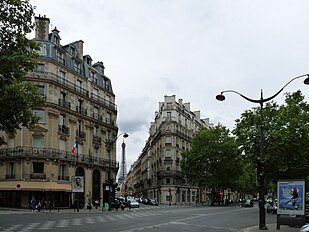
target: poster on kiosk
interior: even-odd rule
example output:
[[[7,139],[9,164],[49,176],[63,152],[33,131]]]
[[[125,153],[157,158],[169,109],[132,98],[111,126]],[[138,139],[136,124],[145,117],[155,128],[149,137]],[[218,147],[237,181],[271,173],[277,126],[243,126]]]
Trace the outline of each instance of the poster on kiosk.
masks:
[[[282,181],[278,181],[277,189],[278,203],[277,213],[279,214],[300,215],[304,215],[305,213],[305,181],[303,180],[284,180]]]

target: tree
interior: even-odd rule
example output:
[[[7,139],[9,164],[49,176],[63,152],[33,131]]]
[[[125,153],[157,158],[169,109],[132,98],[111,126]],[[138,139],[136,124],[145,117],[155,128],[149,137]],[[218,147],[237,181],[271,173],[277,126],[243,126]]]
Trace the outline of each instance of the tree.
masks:
[[[44,103],[43,99],[39,96],[36,86],[30,83],[25,81],[25,75],[36,68],[38,55],[37,51],[39,48],[38,44],[34,41],[27,39],[27,33],[31,32],[34,28],[34,24],[32,20],[34,15],[34,10],[28,0],[4,0],[0,2],[0,65],[0,105],[1,109],[0,114],[0,131],[3,131],[13,136],[17,130],[24,126],[29,128],[34,127],[39,118],[31,111]],[[0,138],[0,146],[5,143],[3,135]]]
[[[212,204],[214,201],[214,192],[217,191],[228,188],[233,188],[234,184],[237,180],[240,173],[240,153],[234,137],[230,136],[227,128],[221,125],[218,125],[209,129],[200,129],[195,135],[192,141],[191,150],[183,151],[182,154],[183,158],[181,161],[181,168],[187,179],[201,187],[211,187],[213,191],[212,198]]]
[[[263,110],[263,120],[265,143],[265,150],[264,158],[266,162],[266,172],[265,179],[267,183],[273,186],[279,179],[290,179],[307,178],[309,175],[308,171],[309,165],[309,123],[309,105],[304,101],[304,97],[300,91],[290,94],[286,94],[285,104],[280,106],[273,102],[267,103]],[[234,133],[237,137],[238,142],[242,145],[242,149],[246,155],[247,162],[254,163],[259,156],[260,136],[261,115],[260,108],[254,108],[251,110],[247,111],[242,114],[240,119],[236,120],[236,126]]]

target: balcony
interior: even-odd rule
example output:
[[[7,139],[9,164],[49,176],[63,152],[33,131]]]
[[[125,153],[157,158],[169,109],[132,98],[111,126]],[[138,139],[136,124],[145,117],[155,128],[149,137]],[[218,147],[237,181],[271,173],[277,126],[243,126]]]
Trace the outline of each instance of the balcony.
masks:
[[[58,125],[58,133],[62,134],[69,135],[69,127],[68,127],[64,125]]]
[[[85,138],[86,133],[82,131],[76,130],[76,136],[82,139],[86,139]]]
[[[113,110],[117,110],[117,109],[116,105],[112,102],[108,101],[105,99],[101,97],[100,96],[93,93],[91,93],[90,96],[94,101],[96,101],[101,104],[108,108],[112,109]]]
[[[64,99],[59,98],[58,101],[58,105],[67,109],[71,109],[71,103]]]
[[[76,112],[77,112],[86,116],[87,116],[87,109],[84,108],[79,106],[76,106]]]
[[[30,179],[46,179],[46,175],[43,173],[34,173],[30,174]]]
[[[70,179],[70,177],[68,176],[60,176],[59,174],[58,179],[58,180],[69,181]]]
[[[97,144],[101,144],[101,140],[102,140],[100,136],[94,135],[93,136],[93,143]]]
[[[75,162],[78,160],[79,163],[89,165],[93,165],[98,167],[102,167],[109,168],[109,159],[96,157],[89,155],[79,153],[77,160],[75,155],[72,155],[71,151],[65,151],[56,149],[48,148],[43,148],[39,149],[31,147],[19,146],[20,147],[0,149],[0,160],[15,159],[19,158],[20,159],[36,159],[40,158],[41,159],[60,160],[66,162]],[[111,164],[111,169],[119,169],[119,162],[112,159]],[[42,175],[40,172],[38,175]]]
[[[93,119],[98,120],[102,120],[102,116],[97,113],[93,113],[92,117],[93,115]]]
[[[15,174],[6,174],[5,178],[8,179],[15,179]]]

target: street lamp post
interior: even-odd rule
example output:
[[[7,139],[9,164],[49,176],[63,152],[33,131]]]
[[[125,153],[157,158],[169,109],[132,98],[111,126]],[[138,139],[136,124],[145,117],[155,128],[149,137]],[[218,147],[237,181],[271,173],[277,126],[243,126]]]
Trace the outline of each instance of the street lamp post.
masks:
[[[293,81],[299,78],[304,77],[308,77],[304,80],[304,84],[308,85],[309,83],[309,74],[305,74],[305,75],[298,76],[292,79],[286,84],[276,93],[272,96],[267,98],[263,98],[263,92],[261,89],[261,95],[260,99],[253,99],[249,98],[238,92],[233,90],[229,90],[223,91],[218,96],[217,94],[216,99],[220,101],[224,101],[226,97],[222,94],[228,92],[229,92],[237,94],[248,101],[255,103],[259,103],[260,105],[261,122],[260,125],[260,153],[259,160],[264,163],[264,130],[263,107],[263,103],[271,100],[275,98],[278,94],[282,92],[285,87]],[[265,187],[265,179],[264,175],[260,177],[259,190],[259,228],[263,230],[266,226],[265,219],[265,201],[264,197]]]
[[[106,142],[103,141],[105,144],[108,155],[109,164],[108,175],[108,211],[110,211],[112,210],[111,205],[111,189],[113,185],[113,179],[111,177],[111,172],[112,164],[111,153],[113,146],[113,145],[122,134],[124,138],[127,138],[129,135],[127,133],[123,132],[124,133],[120,133],[114,140],[110,140],[110,138],[107,139]]]

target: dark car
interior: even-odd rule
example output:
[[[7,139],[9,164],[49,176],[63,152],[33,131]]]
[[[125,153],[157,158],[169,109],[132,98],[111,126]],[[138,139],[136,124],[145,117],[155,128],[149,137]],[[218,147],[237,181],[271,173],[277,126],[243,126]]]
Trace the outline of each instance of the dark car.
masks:
[[[153,199],[147,198],[147,204],[150,205],[154,205],[158,206],[158,203],[156,199]]]
[[[245,199],[247,200],[243,200],[240,205],[240,207],[253,207],[254,203],[253,204],[253,200],[249,199]]]

